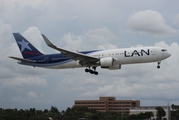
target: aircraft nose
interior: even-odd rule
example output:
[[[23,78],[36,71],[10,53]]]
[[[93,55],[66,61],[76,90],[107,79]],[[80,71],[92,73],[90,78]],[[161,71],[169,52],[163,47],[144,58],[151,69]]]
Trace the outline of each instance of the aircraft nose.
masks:
[[[171,53],[168,53],[167,56],[170,57],[171,55]]]

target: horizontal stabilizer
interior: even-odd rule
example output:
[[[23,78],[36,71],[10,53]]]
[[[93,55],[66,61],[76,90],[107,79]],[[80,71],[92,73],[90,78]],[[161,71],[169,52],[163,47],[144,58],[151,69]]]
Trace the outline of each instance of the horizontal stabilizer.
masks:
[[[9,56],[11,57],[8,57],[22,62],[28,62],[33,63],[37,61],[33,60],[25,59],[21,58]]]

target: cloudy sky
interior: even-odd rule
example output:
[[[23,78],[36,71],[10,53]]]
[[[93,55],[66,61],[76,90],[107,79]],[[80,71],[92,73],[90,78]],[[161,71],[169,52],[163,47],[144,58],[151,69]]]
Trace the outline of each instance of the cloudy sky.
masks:
[[[114,96],[118,99],[127,100],[125,99],[140,100],[142,105],[158,105],[179,104],[179,73],[178,75],[179,66],[179,0],[173,0],[172,1],[165,0],[81,0],[7,0],[0,0],[0,88],[0,107],[5,108],[9,108],[28,109],[34,107],[38,109],[50,108],[51,106],[55,106],[60,110],[70,107],[74,104],[74,100],[87,99],[97,99],[101,96]],[[59,53],[46,46],[41,36],[42,32],[54,43],[60,47],[72,50],[80,50],[105,49],[130,47],[145,46],[160,46],[168,49],[172,56],[161,63],[161,69],[157,70],[157,63],[142,64],[134,65],[123,65],[121,70],[111,71],[97,68],[99,75],[97,76],[85,73],[83,68],[77,69],[53,70],[19,65],[16,61],[8,58],[8,56],[13,56],[22,57],[18,48],[12,35],[13,32],[18,32],[25,36],[27,39],[43,53]]]

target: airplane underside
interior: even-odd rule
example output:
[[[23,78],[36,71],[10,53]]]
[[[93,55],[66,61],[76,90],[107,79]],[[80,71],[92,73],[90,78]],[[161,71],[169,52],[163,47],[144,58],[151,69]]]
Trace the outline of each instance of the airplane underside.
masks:
[[[161,61],[148,61],[149,59],[146,61],[142,61],[144,62],[140,61],[126,62],[126,61],[120,64],[118,63],[120,62],[115,62],[114,66],[105,67],[98,65],[94,65],[90,66],[84,65],[83,66],[78,63],[77,61],[69,60],[70,61],[64,64],[60,63],[51,64],[51,63],[42,64],[42,65],[34,63],[29,63],[17,62],[22,65],[26,65],[36,67],[38,67],[50,69],[67,69],[72,68],[72,69],[76,68],[80,68],[84,67],[82,68],[86,67],[85,71],[86,73],[90,73],[93,74],[98,75],[98,72],[96,70],[97,67],[100,67],[104,69],[114,70],[118,70],[122,68],[121,67],[122,65],[133,64],[138,64],[145,63],[156,62],[158,63],[157,67],[159,70]]]

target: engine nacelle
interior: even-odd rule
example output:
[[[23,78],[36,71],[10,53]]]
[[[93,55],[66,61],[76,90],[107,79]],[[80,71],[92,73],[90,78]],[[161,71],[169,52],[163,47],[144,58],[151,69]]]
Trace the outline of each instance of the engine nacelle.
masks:
[[[115,66],[111,66],[110,65],[109,70],[114,70],[121,69],[121,65],[116,65]]]
[[[108,67],[113,66],[114,58],[110,57],[106,58],[102,58],[100,59],[100,63],[101,67]]]
[[[101,66],[101,68],[105,69],[114,70],[121,69],[121,65],[117,65],[113,66],[105,67]]]

